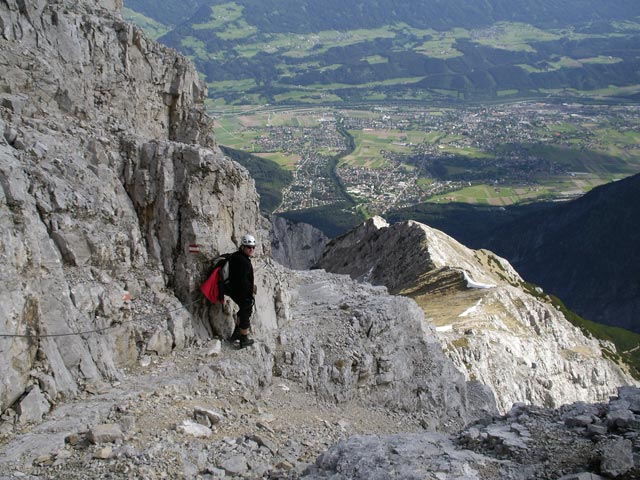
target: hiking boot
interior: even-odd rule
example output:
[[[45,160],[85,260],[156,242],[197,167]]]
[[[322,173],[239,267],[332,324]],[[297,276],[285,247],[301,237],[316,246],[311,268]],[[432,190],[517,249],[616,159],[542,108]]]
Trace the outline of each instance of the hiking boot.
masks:
[[[241,339],[240,328],[237,326],[236,326],[232,334],[228,339],[228,340],[230,343],[234,343],[240,340]]]
[[[254,344],[254,340],[247,337],[249,336],[245,335],[241,335],[240,338],[239,348],[243,348],[248,347]]]

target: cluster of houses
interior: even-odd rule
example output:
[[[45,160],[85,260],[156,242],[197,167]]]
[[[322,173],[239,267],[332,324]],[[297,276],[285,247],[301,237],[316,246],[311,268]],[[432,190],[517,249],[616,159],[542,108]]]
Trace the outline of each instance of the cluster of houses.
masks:
[[[342,133],[335,118],[323,112],[304,111],[301,115],[316,115],[316,126],[284,127],[269,127],[256,142],[256,149],[263,151],[277,151],[300,156],[294,171],[294,182],[284,193],[284,199],[278,211],[291,211],[334,203],[345,196],[343,190],[371,213],[384,213],[390,209],[404,207],[424,201],[429,197],[458,189],[472,181],[491,184],[514,183],[531,186],[540,175],[554,176],[567,172],[567,166],[529,149],[530,145],[553,145],[559,147],[598,149],[601,139],[585,126],[616,123],[623,131],[626,125],[637,126],[640,115],[639,108],[623,107],[614,110],[604,106],[563,105],[536,103],[520,103],[491,107],[441,108],[422,108],[380,107],[367,112],[340,111],[343,124],[347,130],[410,132],[414,142],[406,141],[402,135],[394,142],[405,149],[381,152],[386,162],[372,169],[363,162],[339,163],[333,172],[336,155],[347,150],[349,141]],[[464,167],[451,168],[451,175],[443,174],[442,165],[448,165],[455,156],[467,160]],[[415,141],[416,132],[424,132],[423,141]],[[496,171],[500,171],[500,178],[492,178]],[[438,172],[433,167],[435,163],[441,165]]]

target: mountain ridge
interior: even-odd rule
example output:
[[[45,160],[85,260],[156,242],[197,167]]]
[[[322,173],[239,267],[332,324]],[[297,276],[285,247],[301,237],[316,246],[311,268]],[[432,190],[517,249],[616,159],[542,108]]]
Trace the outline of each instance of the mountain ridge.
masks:
[[[530,288],[506,260],[487,250],[471,250],[439,231],[414,221],[403,222],[390,225],[380,217],[374,217],[359,227],[329,243],[317,266],[333,273],[348,274],[356,280],[386,286],[390,292],[413,298],[423,310],[429,322],[433,322],[444,349],[468,379],[478,379],[491,388],[502,412],[508,410],[517,397],[524,401],[554,408],[570,398],[578,399],[594,386],[605,399],[609,394],[604,386],[609,380],[594,382],[600,386],[583,384],[581,378],[597,371],[601,380],[608,378],[615,384],[626,376],[617,366],[605,359],[604,350],[615,352],[615,347],[599,343],[596,339],[586,337],[547,299]],[[563,378],[565,368],[561,365],[569,358],[575,360],[573,382]],[[587,367],[580,374],[578,364]]]
[[[637,332],[638,302],[640,291],[634,276],[640,263],[635,246],[639,241],[636,226],[640,220],[637,207],[640,176],[634,175],[618,181],[596,187],[582,197],[570,201],[542,203],[505,208],[457,205],[414,207],[389,215],[389,221],[397,222],[411,214],[421,222],[444,231],[466,245],[476,248],[487,248],[508,259],[525,279],[555,295],[583,318],[600,324],[614,326]]]

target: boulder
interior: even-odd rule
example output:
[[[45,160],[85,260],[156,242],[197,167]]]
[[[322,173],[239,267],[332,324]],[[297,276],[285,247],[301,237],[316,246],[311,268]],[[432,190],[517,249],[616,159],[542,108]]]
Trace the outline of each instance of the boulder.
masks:
[[[45,414],[49,412],[51,406],[42,393],[39,387],[33,386],[24,397],[19,402],[16,406],[16,411],[18,415],[18,419],[19,423],[23,424],[39,422]]]

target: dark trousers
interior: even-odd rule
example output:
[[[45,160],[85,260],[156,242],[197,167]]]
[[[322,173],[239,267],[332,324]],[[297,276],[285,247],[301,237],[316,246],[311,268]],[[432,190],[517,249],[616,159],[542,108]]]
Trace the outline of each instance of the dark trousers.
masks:
[[[237,298],[232,297],[232,300],[238,305],[239,309],[237,316],[238,320],[237,324],[240,329],[250,329],[250,321],[252,313],[254,302],[253,297],[243,299]]]

